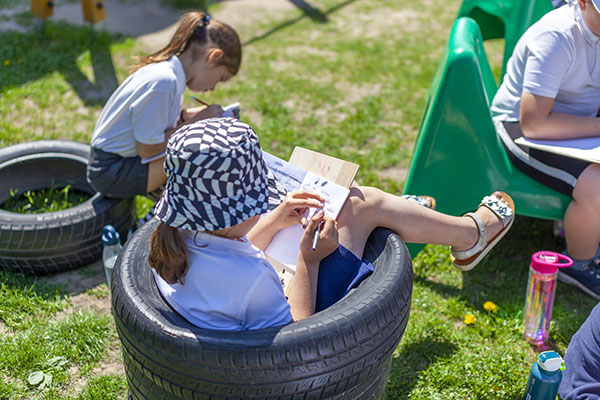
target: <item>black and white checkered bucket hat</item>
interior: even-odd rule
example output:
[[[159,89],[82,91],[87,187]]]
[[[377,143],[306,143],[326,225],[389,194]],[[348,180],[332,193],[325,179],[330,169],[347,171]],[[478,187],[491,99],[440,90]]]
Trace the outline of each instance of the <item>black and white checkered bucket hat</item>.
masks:
[[[212,118],[185,126],[172,135],[168,142],[164,166],[168,178],[163,194],[155,206],[154,213],[163,222],[173,227],[199,231],[210,231],[228,228],[256,215],[261,214],[276,207],[285,196],[286,192],[265,164],[257,135],[250,126],[234,118]]]

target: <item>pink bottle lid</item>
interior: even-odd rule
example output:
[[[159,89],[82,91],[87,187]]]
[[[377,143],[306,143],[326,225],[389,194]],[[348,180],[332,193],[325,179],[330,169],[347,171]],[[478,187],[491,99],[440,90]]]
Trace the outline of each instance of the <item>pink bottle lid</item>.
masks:
[[[565,255],[551,251],[538,251],[532,255],[531,267],[538,272],[545,274],[552,274],[556,273],[559,268],[569,267],[573,265],[572,259]]]

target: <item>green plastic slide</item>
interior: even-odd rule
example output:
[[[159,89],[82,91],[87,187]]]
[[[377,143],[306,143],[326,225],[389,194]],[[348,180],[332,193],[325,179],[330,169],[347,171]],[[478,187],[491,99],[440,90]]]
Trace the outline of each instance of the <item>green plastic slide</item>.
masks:
[[[527,28],[552,9],[552,4],[550,0],[464,0],[458,13],[458,17],[471,17],[478,23],[484,41],[485,40],[499,38],[505,38],[505,45],[502,68],[504,74],[506,65],[518,40]]]
[[[546,219],[562,219],[570,198],[548,188],[528,177],[511,164],[495,131],[492,120],[489,105],[498,88],[484,52],[482,36],[478,24],[471,18],[459,17],[452,28],[447,47],[434,77],[413,153],[404,193],[432,195],[436,198],[438,211],[454,215],[461,215],[476,208],[481,198],[495,190],[506,191],[515,201],[517,214]],[[409,247],[413,256],[423,247],[414,245]]]

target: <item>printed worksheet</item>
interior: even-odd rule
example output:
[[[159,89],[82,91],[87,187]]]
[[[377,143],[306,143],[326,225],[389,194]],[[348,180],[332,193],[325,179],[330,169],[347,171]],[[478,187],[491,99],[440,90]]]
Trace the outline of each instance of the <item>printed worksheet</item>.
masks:
[[[324,214],[336,220],[348,196],[349,189],[304,170],[263,151],[263,156],[268,166],[279,181],[289,191],[304,190],[319,194],[324,200]],[[265,251],[266,254],[280,262],[289,270],[294,271],[299,252],[299,246],[304,230],[301,225],[294,225],[277,232],[270,244]],[[313,207],[306,216],[310,218],[319,210]]]

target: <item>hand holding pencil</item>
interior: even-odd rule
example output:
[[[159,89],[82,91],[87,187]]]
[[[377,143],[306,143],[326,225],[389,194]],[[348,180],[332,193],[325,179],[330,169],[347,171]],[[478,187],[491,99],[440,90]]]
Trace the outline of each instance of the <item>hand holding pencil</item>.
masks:
[[[300,244],[300,251],[307,260],[318,262],[336,250],[338,245],[338,233],[336,221],[324,215],[322,210],[313,216],[306,226],[305,231]]]
[[[204,106],[199,108],[189,108],[181,110],[181,120],[182,124],[189,124],[197,121],[214,117],[221,117],[224,111],[221,105],[215,104],[209,104],[202,100],[196,97],[191,96],[192,99]]]

